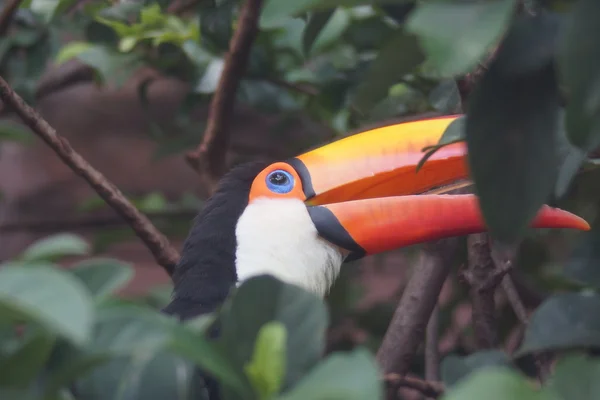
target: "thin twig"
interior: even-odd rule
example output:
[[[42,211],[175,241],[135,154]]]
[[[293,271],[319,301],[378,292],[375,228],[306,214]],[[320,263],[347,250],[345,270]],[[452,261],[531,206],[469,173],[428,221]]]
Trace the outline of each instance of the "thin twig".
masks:
[[[504,274],[501,284],[503,289],[506,294],[508,301],[520,322],[527,327],[528,321],[528,316],[526,308],[522,301],[510,274]],[[513,266],[516,255],[516,247],[504,248],[499,248],[498,246],[494,246],[491,256],[497,271],[501,271],[505,270],[508,272]]]
[[[0,36],[4,36],[6,33],[13,19],[14,15],[20,6],[23,0],[9,0],[4,8],[0,14]]]
[[[31,129],[47,143],[64,162],[68,166],[77,174],[86,180],[91,187],[124,219],[129,223],[137,235],[146,245],[153,255],[158,264],[162,266],[170,276],[174,270],[179,258],[179,254],[171,245],[166,237],[154,227],[150,220],[131,204],[118,188],[104,177],[100,172],[95,169],[79,154],[73,149],[65,138],[57,134],[56,130],[52,127],[12,89],[4,79],[0,76],[0,97],[6,105],[12,108]]]
[[[405,387],[413,389],[430,398],[436,398],[440,397],[444,394],[445,390],[444,384],[442,382],[418,379],[413,377],[403,376],[399,374],[386,374],[384,380],[388,385],[392,385],[396,387]]]
[[[231,39],[230,50],[225,60],[224,68],[216,91],[212,98],[209,109],[207,124],[202,141],[196,149],[186,154],[187,161],[194,169],[200,173],[208,172],[209,177],[213,180],[218,179],[226,170],[226,155],[229,143],[229,132],[232,119],[231,116],[235,101],[237,88],[245,70],[249,57],[252,44],[258,32],[258,21],[263,0],[246,0],[239,17],[238,26]]]

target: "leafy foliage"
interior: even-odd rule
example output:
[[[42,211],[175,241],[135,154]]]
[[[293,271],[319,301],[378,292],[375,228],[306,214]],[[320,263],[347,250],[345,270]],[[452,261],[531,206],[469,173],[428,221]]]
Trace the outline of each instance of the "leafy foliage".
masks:
[[[123,396],[128,399],[158,398],[196,399],[204,397],[204,385],[198,368],[209,373],[219,381],[228,399],[327,398],[334,394],[350,393],[360,387],[359,398],[380,398],[382,387],[372,355],[362,349],[344,356],[334,355],[323,359],[322,352],[327,316],[323,302],[312,294],[267,276],[250,279],[234,291],[224,308],[213,315],[205,315],[183,324],[149,307],[117,299],[114,292],[131,276],[131,270],[118,260],[89,259],[65,271],[49,261],[21,257],[21,262],[0,267],[0,326],[15,332],[0,339],[0,390],[18,390],[22,393],[35,393],[30,399],[53,399],[68,392],[91,399],[105,399]],[[31,247],[45,249],[44,254],[53,256],[65,251],[64,240],[44,240]],[[222,326],[222,335],[216,342],[207,335],[215,321]],[[72,241],[81,238],[70,236]]]

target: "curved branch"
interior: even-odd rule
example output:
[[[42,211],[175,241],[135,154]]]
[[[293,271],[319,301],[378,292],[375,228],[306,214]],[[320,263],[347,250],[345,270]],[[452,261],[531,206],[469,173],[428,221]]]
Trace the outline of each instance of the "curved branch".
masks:
[[[212,98],[210,105],[207,124],[202,141],[196,149],[186,154],[187,162],[199,173],[206,171],[213,180],[220,177],[226,170],[226,154],[229,143],[229,133],[231,121],[231,114],[234,106],[237,89],[246,67],[250,53],[251,46],[258,32],[258,23],[262,0],[246,0],[241,11],[238,27],[232,38],[229,52],[226,58],[224,68],[217,89]]]
[[[128,201],[119,189],[105,178],[102,174],[91,166],[83,157],[74,150],[66,139],[58,134],[45,120],[16,93],[4,79],[0,76],[0,97],[6,106],[11,107],[32,130],[45,141],[64,162],[68,166],[77,174],[86,180],[91,187],[124,219],[128,222],[137,235],[146,245],[153,255],[158,264],[162,266],[171,276],[179,259],[179,254],[171,245],[166,237],[154,227],[150,220]]]

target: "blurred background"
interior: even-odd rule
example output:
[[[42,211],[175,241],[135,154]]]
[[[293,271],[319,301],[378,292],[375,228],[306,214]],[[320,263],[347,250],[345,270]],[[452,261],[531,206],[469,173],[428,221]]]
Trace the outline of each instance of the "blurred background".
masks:
[[[184,154],[198,146],[204,131],[209,103],[219,78],[239,7],[237,0],[160,1],[70,1],[24,2],[14,16],[14,24],[0,42],[0,73],[78,152],[132,200],[179,249],[203,200],[210,195],[211,185],[187,164]],[[408,2],[393,5],[342,7],[315,13],[309,18],[261,18],[261,27],[237,95],[227,156],[227,166],[250,160],[285,158],[360,130],[420,115],[448,114],[461,112],[459,89],[455,81],[438,76],[416,61],[414,54],[389,50],[389,42],[411,41],[409,36],[397,34],[415,4]],[[123,293],[159,307],[169,300],[169,278],[125,223],[39,139],[20,123],[18,117],[2,106],[0,117],[0,263],[14,258],[35,241],[55,234],[72,233],[89,240],[94,255],[121,259],[135,266],[135,277]],[[328,348],[339,349],[362,343],[376,350],[418,256],[418,246],[347,264],[328,298],[332,319]],[[561,264],[572,252],[577,233],[562,231],[537,231],[526,239],[520,249],[515,280],[527,307],[534,309],[549,291],[569,287],[560,275]],[[444,355],[450,352],[466,353],[474,350],[466,285],[453,272],[440,295],[441,328],[440,349]],[[582,170],[558,205],[593,221],[599,205],[600,187],[597,170]],[[499,290],[497,302],[506,349],[513,349],[520,334],[515,317]],[[385,51],[387,59],[374,73],[372,66]],[[459,270],[464,260],[449,260]],[[65,268],[78,259],[73,258],[64,262]]]

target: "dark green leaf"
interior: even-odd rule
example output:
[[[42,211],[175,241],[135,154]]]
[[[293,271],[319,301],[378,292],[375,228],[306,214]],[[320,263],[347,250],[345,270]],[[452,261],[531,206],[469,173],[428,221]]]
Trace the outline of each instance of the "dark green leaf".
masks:
[[[426,153],[419,162],[416,167],[417,173],[425,163],[436,151],[445,146],[465,141],[465,127],[466,121],[464,115],[453,120],[448,126],[442,135],[437,145],[426,148],[422,150],[427,152]]]
[[[311,49],[313,44],[319,35],[321,31],[326,25],[330,19],[334,12],[333,10],[325,10],[327,11],[317,12],[312,15],[311,16],[305,29],[303,35],[303,49],[305,54],[309,55]]]
[[[550,390],[546,389],[539,391],[534,388],[522,375],[508,369],[500,367],[494,367],[476,372],[466,379],[458,384],[442,398],[445,400],[467,400],[476,399],[497,400],[550,400],[555,398]]]
[[[559,44],[559,53],[558,58],[561,83],[565,85],[569,98],[566,120],[568,133],[573,144],[587,151],[596,147],[600,142],[600,99],[597,94],[598,83],[600,79],[600,47],[593,38],[600,37],[600,26],[597,22],[600,18],[600,2],[593,0],[579,0],[568,17]]]
[[[569,141],[565,128],[565,113],[562,109],[559,115],[559,120],[557,132],[557,141],[558,153],[560,161],[558,174],[555,187],[554,194],[557,198],[564,196],[569,188],[571,183],[575,177],[586,158],[586,153],[579,148],[575,146]]]
[[[496,66],[503,74],[507,75],[528,73],[536,71],[543,68],[555,59],[557,51],[557,47],[561,25],[563,22],[560,15],[543,12],[533,17],[520,17],[516,18],[507,36],[502,45],[502,52],[511,56],[506,56],[499,60]]]
[[[555,368],[553,377],[550,382],[550,386],[561,396],[563,400],[580,399],[590,399],[597,398],[600,394],[600,361],[597,359],[593,359],[585,355],[568,355],[558,361]]]
[[[55,339],[52,335],[49,335],[44,332],[38,332],[21,343],[18,349],[8,356],[4,358],[0,359],[0,386],[7,387],[27,387],[40,371],[48,359],[52,350]]]
[[[371,108],[380,100],[386,97],[391,86],[399,81],[402,77],[411,72],[423,61],[423,57],[415,37],[403,31],[397,31],[382,48],[379,52],[376,59],[371,64],[365,80],[360,84],[354,97],[353,102],[360,110],[367,111]]]
[[[308,55],[312,49],[312,54],[316,54],[320,53],[329,46],[339,43],[340,39],[350,24],[350,16],[347,10],[339,8],[334,11],[326,11],[314,14],[305,28],[303,36],[303,52]]]
[[[47,237],[36,242],[29,246],[22,254],[21,259],[26,262],[41,261],[54,261],[67,256],[78,256],[88,254],[90,247],[88,243],[79,236],[67,233],[57,234]]]
[[[558,171],[558,158],[556,145],[559,106],[555,72],[550,59],[546,66],[532,73],[505,75],[502,70],[503,60],[514,55],[505,51],[515,47],[509,43],[501,48],[496,58],[473,92],[469,100],[466,127],[466,136],[469,154],[470,169],[486,223],[493,237],[503,242],[511,243],[523,234],[541,207],[548,199],[554,188]],[[521,29],[522,35],[510,34],[507,40],[513,41],[527,36],[531,31]]]
[[[486,367],[511,367],[510,358],[504,352],[497,350],[488,350],[486,351],[480,351],[465,357],[450,355],[444,358],[441,365],[441,374],[443,382],[448,386],[454,386],[465,378],[469,376],[474,372]]]
[[[204,383],[192,364],[183,358],[164,352],[147,356],[141,355],[131,358],[114,360],[96,368],[77,384],[77,394],[82,398],[90,400],[118,399],[137,400],[165,399],[182,400],[204,400],[208,398],[204,389]]]
[[[407,29],[418,36],[429,61],[440,75],[450,77],[469,72],[482,61],[506,30],[515,8],[515,0],[491,0],[483,2],[456,2],[432,1],[419,3],[416,9],[411,15],[407,24]]]
[[[533,314],[528,325],[522,345],[514,355],[518,357],[534,352],[559,350],[583,347],[600,347],[600,296],[592,293],[566,293],[552,296],[541,305]]]
[[[455,114],[460,112],[462,105],[459,91],[455,80],[444,80],[429,93],[429,101],[436,110],[444,114]]]
[[[90,259],[77,264],[70,270],[74,275],[84,283],[93,296],[100,299],[105,298],[124,286],[130,281],[134,274],[132,266],[117,260],[111,259]]]
[[[600,288],[600,227],[597,223],[592,230],[581,234],[581,239],[577,242],[573,252],[567,261],[563,271],[564,276],[569,279],[582,285],[590,287]]]
[[[98,317],[93,342],[89,349],[97,354],[107,354],[113,357],[119,357],[126,362],[134,362],[137,376],[145,376],[145,369],[148,363],[156,356],[163,359],[169,357],[161,354],[167,351],[191,361],[217,378],[222,384],[235,389],[239,394],[249,390],[242,380],[241,375],[234,370],[230,363],[213,344],[208,341],[203,334],[196,333],[193,329],[180,325],[178,321],[159,312],[133,305],[115,305],[100,310]],[[113,381],[120,379],[122,368],[129,369],[120,362],[115,362],[98,372],[97,379]],[[131,380],[130,384],[136,383]]]
[[[33,135],[31,131],[27,127],[22,124],[17,123],[6,120],[2,120],[0,123],[0,142],[7,141],[17,142],[25,144],[29,144],[33,142]]]
[[[286,351],[287,357],[287,368],[284,389],[291,386],[319,361],[324,347],[324,336],[327,323],[327,311],[322,300],[312,294],[292,285],[284,283],[270,276],[260,276],[245,281],[224,308],[222,316],[222,332],[220,342],[227,353],[235,362],[240,370],[251,360],[258,332],[264,324],[274,321],[282,323],[285,327],[288,334]]]
[[[326,400],[339,399],[350,400],[383,399],[383,387],[377,364],[371,354],[366,349],[357,349],[349,353],[344,354],[340,353],[331,355],[320,363],[290,391],[278,398],[282,400]]]
[[[85,288],[77,279],[66,272],[47,266],[31,266],[27,267],[5,266],[0,271],[0,319],[6,321],[7,318],[34,322],[59,335],[77,344],[85,343],[89,338],[91,333],[93,320],[93,302]]]

